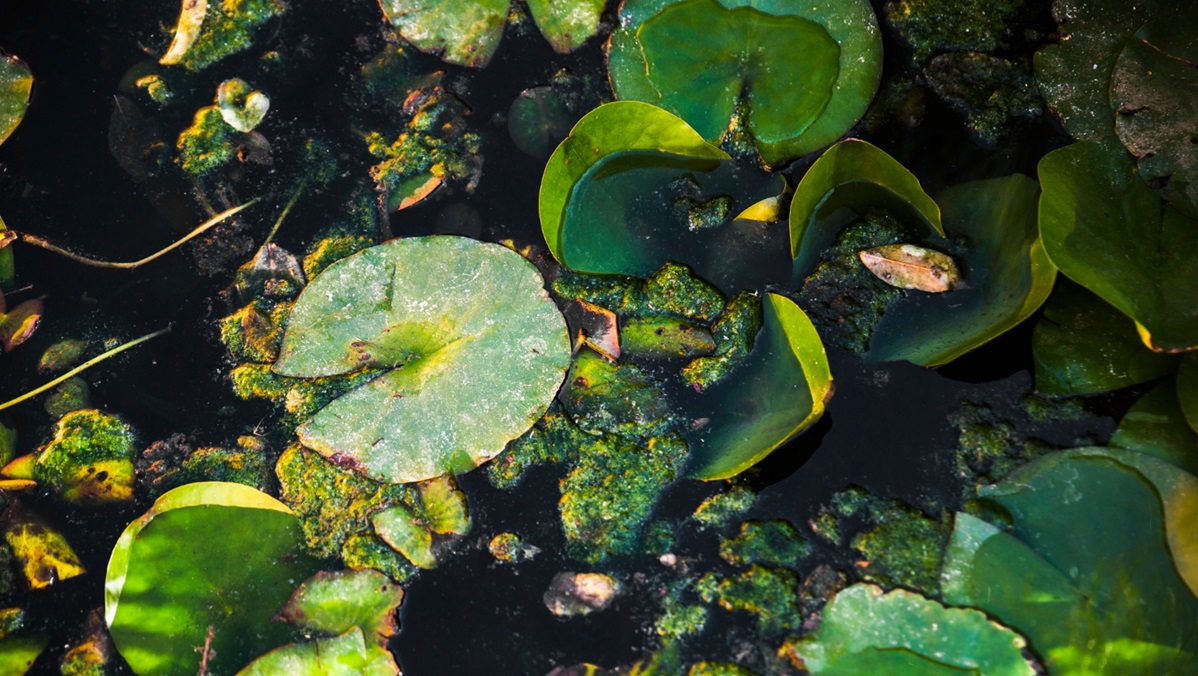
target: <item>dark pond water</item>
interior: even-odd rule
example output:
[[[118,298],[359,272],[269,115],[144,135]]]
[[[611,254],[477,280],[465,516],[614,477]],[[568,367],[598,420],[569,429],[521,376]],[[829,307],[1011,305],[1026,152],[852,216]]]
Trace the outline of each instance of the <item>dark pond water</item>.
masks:
[[[159,27],[173,25],[178,3],[144,0],[5,0],[0,5],[0,47],[30,63],[38,83],[26,119],[0,151],[0,211],[9,227],[45,237],[101,259],[136,260],[185,232],[205,217],[190,184],[173,175],[140,182],[121,169],[110,150],[111,121],[124,72],[164,47]],[[0,400],[41,383],[33,365],[43,349],[62,336],[128,339],[170,325],[173,332],[89,372],[94,404],[131,420],[146,443],[181,432],[198,444],[221,444],[254,431],[270,412],[232,396],[214,322],[229,310],[218,294],[270,227],[275,215],[265,208],[244,219],[240,230],[133,271],[97,270],[25,246],[17,251],[19,282],[29,296],[46,296],[46,318],[34,339],[0,362]],[[479,471],[462,478],[473,511],[474,533],[451,560],[408,584],[395,650],[407,674],[485,673],[536,674],[583,661],[612,666],[630,663],[657,645],[651,626],[664,573],[654,557],[635,557],[612,564],[633,588],[608,611],[563,622],[547,613],[540,598],[555,572],[581,568],[565,557],[556,508],[556,473],[540,468],[516,492],[497,491]],[[830,350],[837,392],[824,420],[754,470],[747,480],[760,491],[752,518],[785,518],[803,528],[835,491],[851,484],[915,503],[956,507],[960,494],[951,453],[958,441],[949,416],[965,400],[1012,407],[1031,390],[1029,328],[1028,323],[976,353],[937,371],[904,364],[866,364],[854,356]],[[481,239],[540,243],[536,198],[543,162],[520,153],[508,137],[503,117],[520,90],[547,82],[559,68],[603,78],[600,40],[569,56],[556,55],[535,32],[508,33],[490,67],[478,73],[460,73],[472,125],[484,133],[485,169],[477,191],[444,197],[390,217],[395,235],[435,233],[442,212],[465,205],[478,212]],[[298,56],[297,76],[270,88],[272,133],[292,139],[320,129],[343,154],[343,170],[360,178],[371,164],[350,130],[342,102],[350,75],[383,45],[383,20],[374,1],[293,0],[291,16],[265,43]],[[892,124],[868,136],[918,174],[931,194],[944,185],[1018,171],[1034,175],[1034,161],[1064,139],[1049,119],[1030,123],[996,149],[972,142],[956,115],[930,98],[924,122],[914,129]],[[33,506],[68,533],[91,573],[41,594],[20,599],[55,635],[36,671],[52,674],[65,644],[76,639],[87,611],[102,605],[102,578],[110,548],[126,523],[147,507],[75,509],[38,497]],[[297,252],[337,213],[336,185],[307,198],[279,234],[278,243]],[[695,655],[731,658],[735,651],[758,651],[753,624],[730,614],[717,619]],[[164,139],[173,139],[222,78],[236,73],[249,55],[233,57],[197,80],[193,102],[154,116]],[[5,421],[19,430],[23,453],[42,443],[52,422],[35,401],[5,412]],[[485,551],[487,538],[511,530],[542,550],[533,561],[516,567],[500,565]],[[719,486],[685,482],[670,488],[658,517],[683,517]],[[247,176],[228,203],[254,197],[292,179],[296,167],[279,166]],[[718,563],[716,538],[684,533],[677,548],[701,567]],[[887,76],[900,70],[904,53],[887,34]],[[830,549],[810,561],[850,566],[843,552]],[[802,161],[787,171],[792,183],[805,167]],[[1060,444],[1078,430],[1064,430]]]

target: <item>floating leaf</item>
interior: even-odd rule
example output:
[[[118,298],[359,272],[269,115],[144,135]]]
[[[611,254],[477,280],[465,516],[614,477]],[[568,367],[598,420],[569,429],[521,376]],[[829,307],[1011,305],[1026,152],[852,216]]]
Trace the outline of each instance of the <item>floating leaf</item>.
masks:
[[[393,240],[331,264],[306,287],[291,311],[280,357],[273,368],[280,375],[307,377],[336,375],[369,366],[393,369],[333,401],[297,430],[304,445],[377,479],[393,482],[419,481],[447,473],[468,470],[501,452],[507,442],[525,432],[547,409],[564,376],[571,355],[565,322],[545,290],[537,270],[519,254],[503,247],[452,235]]]
[[[413,564],[425,569],[436,568],[437,560],[432,551],[432,533],[425,523],[410,508],[403,505],[395,505],[375,513],[371,518],[372,525],[379,537],[391,547],[403,555]]]
[[[1109,137],[1115,133],[1115,117],[1110,105],[1110,83],[1120,49],[1143,23],[1157,17],[1173,17],[1180,13],[1172,0],[1138,0],[1132,3],[1121,0],[1054,0],[1053,13],[1060,25],[1061,38],[1059,42],[1045,47],[1035,54],[1035,76],[1045,100],[1070,133],[1077,139],[1092,140]]]
[[[682,117],[706,139],[718,143],[736,122],[733,116],[743,116],[763,163],[771,166],[813,151],[836,140],[849,129],[864,112],[878,86],[881,70],[881,39],[870,3],[860,0],[831,3],[734,0],[628,0],[621,6],[619,25],[608,46],[608,67],[616,98],[654,103]],[[802,67],[796,67],[794,54],[802,53]]]
[[[397,631],[395,614],[404,597],[404,591],[385,575],[376,570],[363,570],[321,571],[300,585],[279,614],[282,619],[305,630],[334,636],[343,634],[356,626],[361,628],[370,640],[383,643]]]
[[[197,672],[210,626],[213,630],[208,665],[210,672],[228,673],[266,650],[286,642],[287,626],[271,620],[299,583],[315,572],[316,563],[301,552],[302,534],[299,521],[282,503],[255,489],[237,483],[203,482],[186,485],[164,493],[147,513],[129,525],[117,541],[109,563],[105,588],[106,620],[119,652],[138,674],[183,673]]]
[[[1163,192],[1173,205],[1192,218],[1198,218],[1198,121],[1195,117],[1198,103],[1198,19],[1184,12],[1169,12],[1168,16],[1150,22],[1141,28],[1125,46],[1115,66],[1111,84],[1111,102],[1116,114],[1116,129],[1119,139],[1138,159],[1139,173],[1148,181],[1168,180]]]
[[[10,312],[5,313],[3,294],[0,292],[0,340],[3,344],[5,351],[10,351],[27,340],[33,333],[40,322],[43,311],[43,304],[41,299],[33,299],[24,301]]]
[[[605,6],[605,0],[528,0],[527,4],[533,19],[544,36],[558,53],[567,53],[576,49],[597,33],[601,14]]]
[[[1124,416],[1110,441],[1110,445],[1140,452],[1163,459],[1193,474],[1198,475],[1198,433],[1188,425],[1178,401],[1177,386],[1171,378],[1159,384],[1142,396]]]
[[[914,592],[898,589],[886,593],[879,587],[867,584],[857,584],[841,591],[825,606],[818,630],[796,641],[787,643],[782,650],[801,661],[802,668],[812,674],[887,674],[892,676],[971,673],[1010,676],[1035,674],[1035,670],[1021,655],[1026,641],[1013,631],[993,623],[980,611],[969,609],[947,608]]]
[[[136,479],[134,465],[139,450],[134,429],[120,417],[92,409],[81,409],[65,413],[55,425],[53,439],[38,449],[30,476],[42,486],[68,502],[85,505],[127,502],[133,500],[133,486]],[[12,473],[13,478],[26,478]]]
[[[6,636],[0,639],[0,673],[10,674],[17,676],[24,674],[28,671],[49,642],[49,636]]]
[[[0,293],[11,290],[14,285],[15,269],[12,249],[10,245],[17,237],[15,232],[9,230],[1,217],[0,220]]]
[[[1067,279],[1061,279],[1046,303],[1041,319],[1036,323],[1032,338],[1036,388],[1038,392],[1051,395],[1088,394],[1109,391],[1152,380],[1176,370],[1177,360],[1175,356],[1156,353],[1146,348],[1137,336],[1134,322],[1100,298]]]
[[[980,494],[1010,514],[1014,523],[1005,531],[967,514],[958,514],[942,575],[943,594],[949,604],[976,606],[1028,636],[1033,646],[1057,673],[1189,673],[1198,667],[1198,600],[1193,593],[1198,549],[1192,526],[1198,503],[1198,479],[1163,461],[1128,450],[1089,448],[1053,453],[1021,468],[998,484],[981,489]]]
[[[939,206],[923,190],[917,178],[897,161],[880,149],[864,141],[849,139],[830,148],[809,168],[796,188],[789,211],[791,252],[797,276],[805,276],[815,266],[821,252],[833,242],[840,229],[853,217],[875,208],[886,208],[920,226],[927,236],[944,235]]]
[[[261,123],[270,107],[270,99],[261,91],[253,90],[249,84],[240,78],[232,78],[221,83],[217,90],[216,103],[223,120],[232,127],[242,132],[250,132]]]
[[[260,657],[239,672],[237,676],[275,676],[281,674],[309,676],[397,676],[400,672],[393,656],[383,647],[366,641],[362,629],[356,626],[338,637],[302,643],[290,644],[272,651]]]
[[[709,389],[689,413],[694,421],[703,421],[686,435],[690,450],[688,474],[696,479],[713,480],[731,477],[754,465],[788,440],[819,420],[832,393],[832,378],[823,346],[814,327],[802,310],[786,297],[770,293],[764,300],[764,325],[747,360],[727,379]]]
[[[32,89],[33,79],[29,66],[15,56],[0,54],[0,145],[6,140],[21,122],[24,116]],[[0,227],[0,233],[4,229]]]
[[[512,103],[508,112],[508,131],[515,145],[524,153],[538,159],[548,158],[557,145],[566,137],[577,118],[571,113],[564,97],[552,86],[541,86],[523,90]]]
[[[1180,407],[1190,427],[1198,433],[1198,354],[1189,354],[1183,358],[1177,376],[1177,395]]]
[[[859,252],[860,261],[877,277],[888,284],[898,288],[919,290],[931,293],[941,293],[949,291],[961,284],[962,279],[955,262],[950,256],[941,252],[910,244],[895,244],[876,247]]]
[[[1141,337],[1152,350],[1172,353],[1198,347],[1198,254],[1198,224],[1167,204],[1162,207],[1160,198],[1135,172],[1130,158],[1116,140],[1079,142],[1047,154],[1038,164],[1043,193],[1040,203],[1040,229],[1046,252],[1063,273],[1141,324]]]
[[[0,528],[22,575],[30,589],[44,589],[58,582],[82,575],[86,572],[82,563],[64,536],[35,514],[23,507],[20,502],[13,501],[0,516]]]
[[[1037,182],[1018,173],[1007,177],[965,183],[949,189],[940,198],[945,228],[950,238],[967,241],[969,246],[957,259],[966,275],[966,287],[941,295],[914,294],[888,310],[876,327],[870,343],[870,358],[885,360],[906,360],[926,366],[945,364],[1015,327],[1038,309],[1050,293],[1057,271],[1048,259],[1038,237],[1036,216]]]

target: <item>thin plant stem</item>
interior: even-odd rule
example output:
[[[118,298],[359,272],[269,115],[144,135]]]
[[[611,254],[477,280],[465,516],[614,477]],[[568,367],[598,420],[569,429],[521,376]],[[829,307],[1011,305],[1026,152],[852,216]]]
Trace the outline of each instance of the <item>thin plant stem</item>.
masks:
[[[105,352],[39,387],[4,403],[0,404],[0,410],[5,409],[34,397],[60,384],[86,370],[122,352],[149,340],[169,332],[172,328],[168,327],[132,340]]]
[[[181,246],[187,242],[255,203],[257,198],[244,204],[226,210],[212,217],[198,226],[182,238],[153,254],[137,261],[127,262],[112,262],[95,259],[73,253],[55,245],[37,236],[25,234],[21,234],[21,241],[57,253],[77,262],[96,267],[115,269],[133,269],[150,262]]]
[[[271,242],[291,210],[301,195],[306,185],[306,180],[295,191],[282,211],[264,242],[263,246]]]

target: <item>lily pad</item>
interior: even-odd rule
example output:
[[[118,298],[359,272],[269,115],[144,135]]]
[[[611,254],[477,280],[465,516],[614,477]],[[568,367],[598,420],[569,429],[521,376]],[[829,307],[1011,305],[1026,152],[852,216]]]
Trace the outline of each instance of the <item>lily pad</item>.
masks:
[[[49,642],[49,636],[6,636],[0,639],[0,672],[17,675],[24,674],[28,671]]]
[[[792,3],[775,0],[627,0],[620,9],[619,28],[614,32],[608,48],[609,73],[617,98],[657,104],[679,115],[710,141],[719,142],[743,114],[761,160],[770,167],[813,151],[838,139],[858,120],[873,97],[880,80],[882,48],[876,19],[869,3],[861,0]],[[795,61],[795,54],[803,54],[801,67]]]
[[[1177,375],[1177,394],[1179,403],[1186,420],[1191,428],[1198,433],[1198,355],[1191,353],[1183,358],[1182,362]]]
[[[1110,441],[1110,445],[1140,452],[1165,460],[1193,474],[1198,475],[1198,433],[1188,425],[1178,401],[1177,386],[1171,378],[1159,384],[1142,396],[1125,414]]]
[[[753,351],[744,363],[725,380],[709,389],[688,415],[706,423],[686,435],[690,450],[688,476],[704,480],[724,479],[740,473],[755,464],[820,418],[832,393],[832,378],[823,345],[815,328],[801,309],[786,297],[770,293],[764,298],[764,324],[756,339]]]
[[[854,217],[877,208],[885,208],[906,219],[924,231],[927,237],[944,234],[939,206],[924,190],[915,176],[884,151],[865,141],[850,139],[829,148],[806,172],[795,190],[789,213],[791,251],[796,276],[804,277],[814,268],[821,252],[833,242],[842,227]]]
[[[383,643],[397,631],[395,614],[404,597],[404,591],[385,575],[376,570],[321,571],[303,583],[279,613],[280,617],[295,626],[326,635],[341,635],[355,627],[360,627],[369,639]]]
[[[606,4],[605,0],[527,0],[528,7],[536,24],[544,36],[558,53],[568,53],[579,47],[598,32],[600,16]]]
[[[287,640],[288,629],[271,618],[287,601],[296,585],[316,571],[316,562],[302,553],[302,534],[299,521],[282,503],[255,489],[236,483],[202,482],[183,486],[164,493],[148,512],[127,527],[113,548],[105,584],[105,617],[119,652],[138,674],[187,673],[198,670],[208,633],[212,629],[208,670],[226,673]]]
[[[309,642],[290,644],[272,651],[260,657],[239,672],[237,676],[274,676],[280,674],[300,676],[396,676],[401,672],[392,655],[383,647],[367,641],[361,628],[353,627],[341,636]]]
[[[270,99],[261,91],[253,90],[249,84],[240,78],[233,78],[222,83],[217,90],[216,103],[223,120],[232,127],[242,132],[250,132],[263,120],[270,107]]]
[[[0,54],[0,145],[4,142],[22,121],[29,101],[33,83],[33,79],[29,66],[15,56]]]
[[[380,481],[409,482],[466,471],[500,453],[508,441],[521,435],[546,411],[562,381],[571,355],[565,321],[544,289],[542,279],[530,262],[508,248],[452,235],[398,239],[357,253],[329,266],[304,289],[291,312],[275,373],[308,378],[347,373],[368,365],[391,370],[333,401],[297,430],[304,445]]]
[[[969,609],[947,608],[914,592],[898,589],[886,593],[879,587],[867,584],[856,584],[838,593],[824,608],[820,625],[815,632],[784,647],[788,654],[797,657],[810,674],[888,674],[893,676],[973,673],[1010,676],[1035,674],[1035,669],[1022,657],[1025,640],[1011,630],[993,623],[980,611]]]
[[[1070,133],[1079,140],[1094,140],[1112,136],[1115,132],[1115,116],[1110,104],[1109,88],[1120,50],[1130,37],[1147,21],[1157,18],[1174,18],[1185,12],[1172,0],[1138,0],[1132,3],[1121,0],[1053,0],[1053,13],[1060,25],[1060,42],[1045,47],[1036,53],[1034,61],[1036,79],[1045,100]]]
[[[1134,322],[1100,298],[1067,279],[1061,279],[1047,302],[1041,319],[1037,322],[1032,337],[1036,390],[1041,393],[1052,395],[1089,394],[1114,390],[1152,380],[1173,372],[1178,364],[1176,356],[1159,354],[1148,349],[1138,338]]]
[[[1047,154],[1038,164],[1043,193],[1040,203],[1040,230],[1046,252],[1063,273],[1138,322],[1141,336],[1146,345],[1159,352],[1180,352],[1198,347],[1198,230],[1198,224],[1167,204],[1135,173],[1131,158],[1115,140],[1078,142]]]
[[[945,229],[950,237],[969,242],[968,247],[958,258],[965,275],[965,286],[942,294],[912,294],[887,311],[875,328],[870,344],[870,358],[885,360],[905,360],[925,366],[942,365],[1010,330],[1035,312],[1050,294],[1057,271],[1048,259],[1039,240],[1036,219],[1037,183],[1028,177],[1016,174],[1007,177],[966,183],[949,189],[940,197]]]
[[[1083,448],[1051,454],[1021,468],[996,485],[982,488],[979,493],[1011,514],[1014,523],[1005,530],[966,514],[958,514],[942,575],[944,599],[951,604],[977,606],[1029,637],[1032,647],[1059,673],[1189,673],[1198,668],[1198,598],[1193,594],[1198,550],[1192,527],[1198,505],[1198,479],[1162,460],[1122,449]]]
[[[1111,102],[1116,114],[1116,131],[1120,140],[1138,159],[1138,171],[1149,181],[1166,180],[1164,194],[1174,206],[1193,218],[1198,218],[1198,19],[1181,11],[1149,23],[1140,29],[1126,45],[1116,64],[1111,84]]]

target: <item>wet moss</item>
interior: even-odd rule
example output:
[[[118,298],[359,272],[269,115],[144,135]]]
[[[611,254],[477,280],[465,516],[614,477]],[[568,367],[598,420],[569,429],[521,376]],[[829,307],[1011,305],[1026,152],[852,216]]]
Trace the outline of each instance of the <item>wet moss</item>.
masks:
[[[347,567],[358,570],[367,569],[377,570],[397,582],[403,582],[417,573],[419,569],[409,562],[406,558],[390,547],[375,535],[358,533],[348,537],[340,550],[341,558]]]
[[[93,409],[82,409],[65,414],[56,423],[52,440],[38,450],[36,462],[33,469],[33,479],[64,500],[80,504],[95,504],[130,501],[133,497],[134,463],[137,453],[136,433],[131,426],[116,416]]]
[[[682,601],[672,596],[667,596],[663,604],[663,611],[656,621],[654,627],[657,634],[666,640],[676,640],[686,636],[695,635],[703,631],[709,618],[709,611],[705,606]]]
[[[1033,75],[1030,61],[1012,61],[995,56],[972,52],[941,54],[932,59],[925,69],[925,77],[930,88],[952,108],[965,116],[967,126],[973,136],[984,145],[993,146],[1021,120],[1035,119],[1042,113],[1043,103]]]
[[[290,415],[281,424],[294,427],[318,411],[334,399],[378,376],[382,372],[378,369],[366,369],[344,375],[318,378],[296,378],[278,375],[272,371],[270,364],[251,363],[237,366],[229,373],[235,394],[244,399],[262,399],[269,400],[280,406]]]
[[[505,532],[494,536],[488,543],[488,550],[495,559],[502,563],[516,563],[521,559],[523,553],[522,540],[516,533]]]
[[[282,14],[287,6],[280,0],[223,0],[209,2],[200,33],[194,43],[179,62],[184,67],[193,71],[201,70],[226,57],[248,49],[252,44],[255,31],[268,21]]]
[[[668,432],[675,424],[674,416],[662,386],[643,370],[631,363],[612,364],[595,352],[585,349],[575,357],[559,395],[563,408],[581,430],[593,434],[612,434],[636,441],[642,441]]]
[[[730,525],[739,518],[752,507],[756,499],[756,493],[742,485],[734,485],[724,492],[719,493],[704,500],[693,513],[692,518],[706,527],[722,529]]]
[[[334,262],[368,248],[374,244],[373,238],[362,235],[343,235],[323,238],[310,248],[310,252],[303,259],[303,270],[308,279],[313,278]]]
[[[285,320],[289,312],[290,304],[280,304],[261,301],[254,301],[219,321],[220,339],[232,359],[243,362],[268,363],[277,359],[283,341]]]
[[[178,160],[183,171],[195,177],[201,177],[225,166],[237,159],[239,144],[243,135],[225,122],[216,106],[207,106],[197,110],[191,125],[180,134],[177,143],[179,153]]]
[[[562,412],[560,405],[555,402],[546,415],[523,435],[510,443],[503,453],[487,464],[487,474],[492,485],[498,488],[509,489],[517,486],[529,468],[545,464],[559,464],[577,457],[577,449],[593,440],[592,436],[580,430],[566,414]]]
[[[838,519],[835,513],[822,508],[819,513],[809,523],[812,531],[818,536],[828,542],[834,544],[840,544],[842,540]]]
[[[198,449],[189,455],[182,464],[177,473],[167,478],[164,485],[165,489],[184,484],[201,481],[217,481],[238,483],[254,487],[260,490],[267,490],[271,483],[271,465],[262,449],[209,447]]]
[[[758,628],[764,633],[775,634],[796,629],[801,623],[799,609],[798,593],[799,581],[797,575],[790,570],[759,565],[755,565],[719,581],[715,591],[715,598],[725,610],[744,612],[755,615]]]
[[[711,322],[725,310],[725,297],[719,290],[709,283],[696,276],[690,268],[678,263],[668,262],[646,280],[644,288],[645,305],[651,312],[670,314],[684,318],[689,318],[704,322]]]
[[[1012,43],[1029,37],[1022,32],[1033,14],[1027,0],[959,0],[955,2],[944,2],[940,0],[890,0],[882,7],[886,18],[901,40],[912,48],[916,62],[923,62],[933,54],[943,51],[973,51],[992,52],[1005,49]]]
[[[662,491],[676,479],[686,456],[686,443],[676,436],[656,437],[641,445],[613,436],[598,437],[581,449],[577,465],[560,483],[561,497],[559,507],[569,555],[574,559],[595,564],[614,555],[629,554],[637,551],[642,531],[660,497]]]
[[[681,373],[684,383],[698,391],[704,390],[724,380],[750,354],[757,335],[763,324],[761,299],[750,292],[742,292],[733,298],[713,326],[712,335],[716,348],[712,355],[697,358],[684,367]]]
[[[669,553],[676,546],[676,539],[673,525],[667,521],[658,520],[652,522],[646,527],[642,539],[642,548],[645,553],[654,556],[659,556]]]
[[[758,564],[774,567],[796,568],[812,551],[812,547],[787,520],[780,519],[765,521],[747,521],[742,523],[737,535],[722,542],[720,546],[720,556],[727,562],[735,565]]]

